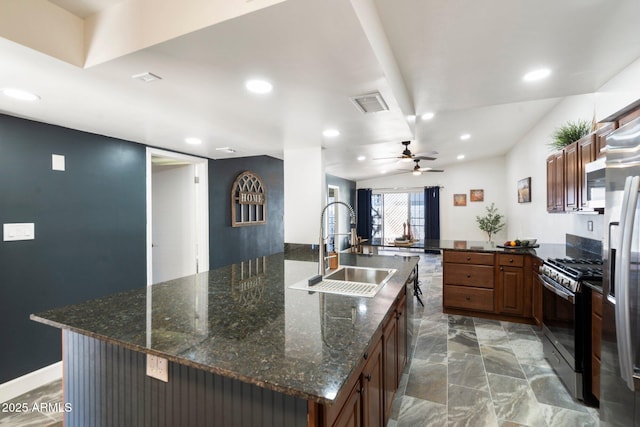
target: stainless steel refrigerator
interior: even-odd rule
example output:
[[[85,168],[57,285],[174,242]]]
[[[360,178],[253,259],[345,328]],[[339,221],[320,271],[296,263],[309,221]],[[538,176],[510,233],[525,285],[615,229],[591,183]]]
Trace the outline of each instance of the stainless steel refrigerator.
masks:
[[[603,244],[604,274],[603,281],[603,315],[600,384],[600,417],[602,426],[640,427],[640,274],[640,212],[638,201],[640,178],[640,119],[636,119],[615,131],[607,137],[605,183],[605,234]]]

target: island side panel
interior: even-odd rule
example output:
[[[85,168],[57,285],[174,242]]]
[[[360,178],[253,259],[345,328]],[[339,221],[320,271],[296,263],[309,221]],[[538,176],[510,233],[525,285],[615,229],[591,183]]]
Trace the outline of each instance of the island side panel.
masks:
[[[178,425],[182,427],[221,426],[236,426],[295,427],[308,425],[308,401],[169,361],[169,383],[146,376],[146,354],[128,349],[67,330],[63,330],[64,398],[70,409],[65,415],[65,427],[106,426],[124,426],[149,427]]]

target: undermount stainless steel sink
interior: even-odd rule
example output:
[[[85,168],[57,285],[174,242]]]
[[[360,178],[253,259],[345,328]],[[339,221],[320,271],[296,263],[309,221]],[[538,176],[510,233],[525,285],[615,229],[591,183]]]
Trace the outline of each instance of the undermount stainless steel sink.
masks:
[[[340,268],[326,276],[316,283],[311,285],[305,280],[290,286],[290,288],[317,292],[331,293],[342,295],[362,297],[373,297],[387,283],[397,270],[393,269],[387,269],[346,266]]]
[[[395,269],[384,269],[348,266],[344,266],[324,277],[324,280],[344,281],[373,284],[377,286],[381,285],[389,280],[395,272]]]

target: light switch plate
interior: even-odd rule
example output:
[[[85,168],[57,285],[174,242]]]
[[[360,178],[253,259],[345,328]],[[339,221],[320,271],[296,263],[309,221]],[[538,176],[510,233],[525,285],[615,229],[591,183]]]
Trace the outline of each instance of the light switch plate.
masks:
[[[155,378],[164,382],[168,382],[168,360],[160,357],[149,354],[147,354],[147,359],[146,372],[147,376]]]
[[[34,223],[4,223],[3,226],[3,240],[6,241],[35,240],[35,227]]]
[[[57,171],[65,171],[65,157],[64,155],[52,154],[52,170]]]

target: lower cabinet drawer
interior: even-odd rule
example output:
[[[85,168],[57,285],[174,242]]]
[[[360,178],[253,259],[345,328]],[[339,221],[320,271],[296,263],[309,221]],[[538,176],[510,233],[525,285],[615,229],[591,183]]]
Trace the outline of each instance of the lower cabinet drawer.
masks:
[[[444,267],[444,274],[443,278],[444,284],[489,288],[494,288],[494,266],[478,265],[470,265],[446,263]]]
[[[445,285],[444,287],[443,302],[444,306],[452,308],[468,309],[469,310],[494,312],[494,292],[492,289],[474,288],[465,286]]]

